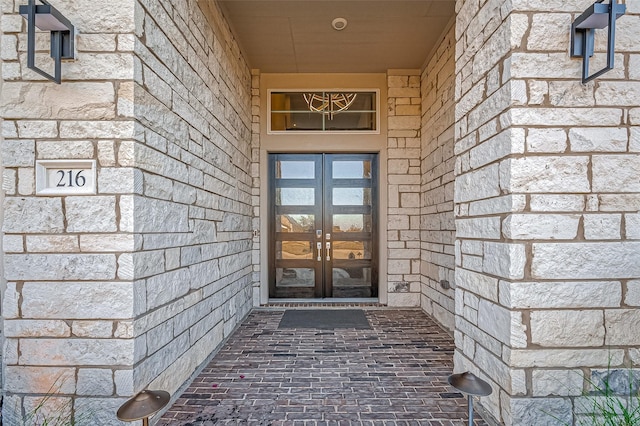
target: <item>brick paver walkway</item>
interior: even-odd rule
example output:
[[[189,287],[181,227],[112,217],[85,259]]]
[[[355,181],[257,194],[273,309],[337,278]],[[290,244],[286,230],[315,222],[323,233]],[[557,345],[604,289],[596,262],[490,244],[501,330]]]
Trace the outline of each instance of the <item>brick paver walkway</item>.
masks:
[[[289,425],[465,425],[467,421],[466,398],[447,385],[446,378],[452,371],[453,341],[432,319],[418,310],[369,309],[365,312],[373,329],[367,330],[343,329],[328,330],[310,329],[277,329],[284,311],[260,310],[253,311],[221,350],[157,424],[162,425],[203,426],[218,424],[235,425],[242,424],[284,426]],[[478,416],[474,424],[485,425]]]

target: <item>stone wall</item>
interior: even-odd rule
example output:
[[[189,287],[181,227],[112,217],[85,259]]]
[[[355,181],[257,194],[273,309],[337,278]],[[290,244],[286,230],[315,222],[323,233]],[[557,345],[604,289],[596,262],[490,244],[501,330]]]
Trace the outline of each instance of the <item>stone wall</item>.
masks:
[[[454,26],[452,21],[423,70],[421,78],[422,110],[421,153],[421,247],[422,309],[434,318],[453,334],[454,326],[454,290],[456,286],[454,274],[455,261],[454,256],[455,227],[454,218],[454,129],[455,41]]]
[[[261,142],[260,137],[261,132],[260,107],[260,71],[254,68],[251,72],[252,77],[251,92],[251,112],[252,116],[251,131],[251,165],[253,218],[252,225],[253,232],[252,259],[253,273],[252,277],[253,285],[253,306],[260,306],[261,302],[261,254],[260,245],[261,241],[260,228],[260,189],[261,185],[260,174],[260,146]]]
[[[78,424],[116,424],[115,411],[125,399],[148,386],[175,392],[245,316],[252,306],[250,133],[251,125],[250,72],[226,23],[212,2],[184,2],[119,0],[103,4],[97,11],[89,0],[61,0],[53,4],[78,27],[77,60],[63,64],[61,86],[46,81],[26,68],[26,23],[17,13],[19,1],[2,0],[2,46],[3,85],[1,94],[3,189],[5,194],[3,232],[6,289],[3,295],[5,396],[2,419],[10,424],[31,411],[46,396],[47,408],[75,413]],[[36,159],[95,159],[97,163],[97,195],[35,196],[34,165]]]
[[[581,60],[568,58],[570,22],[593,2],[589,1],[542,2],[490,0],[485,2],[457,1],[456,42],[456,207],[456,371],[470,370],[492,383],[494,394],[481,400],[489,414],[505,424],[545,424],[556,421],[551,415],[570,423],[586,413],[582,391],[590,388],[589,380],[599,383],[610,367],[615,378],[620,369],[638,365],[639,334],[627,332],[640,324],[637,293],[640,259],[638,227],[640,159],[637,138],[640,85],[637,69],[638,45],[633,40],[640,28],[637,4],[628,2],[628,14],[618,20],[616,69],[585,85],[580,84]],[[596,56],[592,68],[597,71],[602,57]]]
[[[4,388],[3,422],[11,424],[32,413],[40,402],[47,401],[44,409],[61,413],[96,411],[97,420],[113,419],[115,410],[133,391],[134,342],[133,337],[134,291],[125,262],[140,243],[131,232],[133,215],[131,202],[136,173],[131,164],[133,153],[131,141],[134,135],[133,90],[134,5],[132,1],[116,1],[97,16],[90,1],[57,1],[55,6],[78,27],[77,61],[63,64],[63,84],[59,85],[46,81],[26,67],[26,22],[17,12],[20,1],[2,0],[3,47],[2,52],[3,85],[0,100],[3,140],[1,150],[2,157],[4,202],[3,241],[6,287],[2,296],[5,340],[3,365],[5,374]],[[35,159],[94,159],[97,163],[97,195],[35,196]],[[39,40],[38,65],[47,68],[48,38],[45,34]]]
[[[420,181],[421,177],[420,162],[420,119],[421,109],[420,86],[420,72],[416,70],[388,70],[388,97],[387,101],[388,121],[388,162],[387,166],[388,192],[388,221],[387,230],[388,250],[388,306],[420,306]]]
[[[137,294],[134,329],[137,366],[134,370],[134,389],[138,390],[151,383],[152,387],[175,391],[234,329],[252,307],[252,180],[250,172],[251,156],[251,74],[227,25],[214,2],[140,0],[136,10],[136,36],[135,115],[140,125],[136,126],[135,165],[143,180],[142,193],[134,198],[134,231],[142,240],[142,248],[135,253],[133,281],[141,293]]]
[[[3,63],[3,47],[7,43],[4,36],[7,23],[3,18],[5,5],[0,2],[0,65]],[[3,242],[0,238],[0,267],[0,295],[4,294],[6,287],[6,283],[4,271],[4,261],[2,260],[3,246]],[[1,314],[0,317],[0,366],[2,366],[2,360],[4,344],[4,321]],[[4,127],[4,120],[0,114],[0,147],[3,143],[4,137],[2,130]],[[0,66],[0,92],[2,94],[3,82],[3,73],[2,66]],[[0,188],[0,205],[4,206],[4,190]],[[3,388],[3,377],[2,368],[0,368],[0,388]],[[0,211],[0,223],[4,222],[4,207]],[[0,172],[3,172],[4,169],[1,162],[1,156],[0,158]],[[13,41],[10,37],[8,43],[12,43]],[[0,307],[2,300],[0,297]]]

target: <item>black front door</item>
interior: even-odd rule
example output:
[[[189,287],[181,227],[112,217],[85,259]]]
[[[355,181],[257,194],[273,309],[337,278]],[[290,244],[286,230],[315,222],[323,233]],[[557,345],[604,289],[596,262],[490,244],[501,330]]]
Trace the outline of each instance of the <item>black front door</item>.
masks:
[[[377,235],[377,154],[270,154],[269,159],[269,201],[270,205],[269,232],[269,294],[271,298],[352,298],[377,297],[377,262],[378,258]]]

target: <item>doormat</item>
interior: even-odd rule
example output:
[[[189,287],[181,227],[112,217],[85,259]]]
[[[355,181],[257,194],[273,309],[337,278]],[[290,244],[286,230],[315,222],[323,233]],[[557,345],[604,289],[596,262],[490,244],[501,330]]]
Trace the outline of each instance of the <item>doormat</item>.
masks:
[[[278,326],[279,329],[305,328],[320,329],[371,329],[369,322],[363,310],[344,310],[340,309],[328,310],[323,310],[307,309],[305,310],[286,310]]]

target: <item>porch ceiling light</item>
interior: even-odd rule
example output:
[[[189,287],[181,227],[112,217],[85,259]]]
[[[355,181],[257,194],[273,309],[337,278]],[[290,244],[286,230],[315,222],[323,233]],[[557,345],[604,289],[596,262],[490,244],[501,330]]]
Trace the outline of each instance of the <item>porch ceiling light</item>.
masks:
[[[65,17],[45,0],[40,0],[41,5],[36,5],[36,0],[29,0],[28,5],[22,5],[18,8],[20,13],[27,21],[27,28],[28,32],[27,43],[27,67],[48,79],[60,84],[61,80],[61,63],[62,59],[74,59],[74,44],[75,28],[66,17]],[[55,67],[54,76],[42,70],[35,65],[35,27],[41,30],[46,31],[50,31],[51,49],[51,56],[54,60]]]
[[[603,0],[598,0],[583,13],[572,23],[571,32],[571,57],[583,57],[582,78],[583,85],[608,71],[614,68],[615,44],[615,24],[617,19],[621,16],[625,14],[626,6],[622,4],[617,4],[617,0],[612,0],[607,4],[603,4]],[[600,70],[589,76],[589,60],[594,54],[595,29],[602,29],[608,27],[607,58],[607,65]]]
[[[338,17],[333,20],[331,25],[333,26],[331,27],[337,31],[341,31],[345,29],[348,23],[346,19],[341,17]]]

